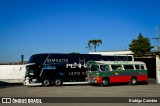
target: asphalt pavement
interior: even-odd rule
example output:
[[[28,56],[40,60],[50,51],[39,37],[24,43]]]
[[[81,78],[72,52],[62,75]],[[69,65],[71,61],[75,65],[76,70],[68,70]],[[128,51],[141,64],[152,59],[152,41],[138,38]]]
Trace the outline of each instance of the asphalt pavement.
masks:
[[[150,83],[148,84],[142,84],[131,86],[132,85],[122,84],[112,85],[108,87],[95,86],[87,85],[74,85],[56,86],[44,87],[40,86],[36,87],[31,87],[25,86],[21,84],[14,84],[4,85],[0,86],[0,97],[7,98],[12,98],[17,97],[22,98],[20,97],[27,98],[33,98],[50,97],[57,97],[56,100],[59,97],[63,99],[66,99],[64,98],[65,96],[67,100],[68,97],[72,97],[73,101],[75,100],[74,98],[78,97],[82,97],[84,100],[85,96],[87,100],[94,98],[101,97],[104,99],[103,97],[109,97],[109,99],[114,99],[115,97],[115,103],[94,103],[96,100],[91,103],[66,103],[51,103],[33,104],[22,104],[24,105],[39,105],[37,106],[46,105],[53,105],[66,106],[77,105],[82,106],[87,105],[89,106],[106,105],[127,106],[127,105],[131,106],[136,104],[137,105],[143,106],[150,105],[159,105],[159,103],[116,103],[117,96],[120,100],[122,97],[122,100],[127,97],[128,99],[133,97],[137,98],[142,97],[142,99],[148,97],[146,98],[150,97],[151,99],[157,97],[159,98],[160,96],[160,84]],[[0,104],[1,105],[10,105],[14,106],[15,104],[16,106],[23,105],[18,103],[14,104],[13,103],[11,104]]]

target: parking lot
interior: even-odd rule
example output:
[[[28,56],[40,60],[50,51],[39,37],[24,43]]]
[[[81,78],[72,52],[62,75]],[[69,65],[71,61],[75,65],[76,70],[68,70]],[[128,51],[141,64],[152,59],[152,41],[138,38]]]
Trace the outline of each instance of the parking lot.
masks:
[[[1,97],[160,97],[160,85],[156,84],[140,85],[131,86],[124,84],[120,85],[114,85],[107,87],[96,86],[84,85],[69,85],[54,87],[55,86],[45,87],[40,87],[42,86],[36,87],[31,87],[20,85],[14,85],[0,86],[0,93]]]
[[[143,84],[132,86],[125,84],[121,84],[123,85],[114,85],[107,87],[96,86],[84,85],[68,85],[56,87],[52,86],[48,87],[41,87],[43,86],[35,87],[31,87],[20,85],[10,85],[0,86],[0,96],[3,97],[42,97],[160,97],[160,85],[158,84],[153,84],[143,85]],[[66,104],[69,105],[70,103]],[[83,104],[82,102],[81,106]],[[62,105],[64,105],[65,104],[61,104]],[[60,105],[60,103],[58,104],[59,105]],[[126,103],[125,105],[127,105]]]

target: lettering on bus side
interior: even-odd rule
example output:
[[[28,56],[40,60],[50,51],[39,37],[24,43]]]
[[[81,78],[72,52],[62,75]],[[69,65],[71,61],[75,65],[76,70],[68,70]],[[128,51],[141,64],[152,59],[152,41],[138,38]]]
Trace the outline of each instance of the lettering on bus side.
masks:
[[[87,68],[87,66],[84,62],[84,64],[78,63],[74,63],[72,64],[66,64],[66,68],[81,68],[84,67],[82,68]]]
[[[81,59],[79,57],[79,63],[85,63],[85,58]]]
[[[68,63],[68,59],[47,59],[46,62],[49,63],[56,63],[54,62],[58,63],[62,63],[60,62],[64,63]]]
[[[87,68],[87,66],[85,62],[85,58],[81,59],[80,57],[79,59],[79,63],[74,62],[73,64],[66,64],[66,68]]]

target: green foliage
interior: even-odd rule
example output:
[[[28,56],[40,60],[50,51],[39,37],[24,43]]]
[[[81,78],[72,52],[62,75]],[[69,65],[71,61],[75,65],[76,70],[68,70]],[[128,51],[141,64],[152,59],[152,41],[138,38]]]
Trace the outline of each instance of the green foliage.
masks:
[[[154,47],[152,46],[151,45],[150,40],[148,38],[144,38],[142,34],[143,33],[140,33],[137,39],[133,39],[131,43],[130,45],[129,43],[129,47],[131,48],[129,48],[133,53],[134,51],[135,56],[140,56],[145,54],[149,52],[150,52],[150,50]]]
[[[92,49],[93,48],[96,53],[96,51],[97,46],[98,46],[102,44],[102,40],[98,39],[97,40],[93,39],[94,40],[90,40],[89,39],[88,44],[86,48]]]

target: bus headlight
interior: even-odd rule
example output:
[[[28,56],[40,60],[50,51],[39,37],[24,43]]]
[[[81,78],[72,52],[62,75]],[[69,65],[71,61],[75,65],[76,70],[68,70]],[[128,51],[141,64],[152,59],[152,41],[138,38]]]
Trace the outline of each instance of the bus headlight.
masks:
[[[32,79],[33,82],[36,82],[38,80],[36,79]]]
[[[99,73],[96,73],[97,76],[99,76]]]
[[[26,80],[29,80],[29,77],[26,77]]]

